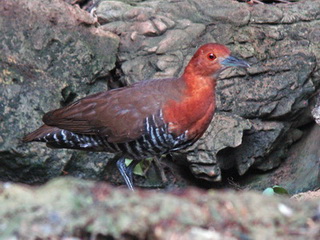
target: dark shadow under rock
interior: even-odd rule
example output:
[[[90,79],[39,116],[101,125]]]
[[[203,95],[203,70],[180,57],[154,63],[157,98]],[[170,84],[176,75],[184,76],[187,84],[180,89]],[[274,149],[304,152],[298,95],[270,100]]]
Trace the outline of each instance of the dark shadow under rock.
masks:
[[[320,185],[320,150],[319,145],[320,127],[317,125],[313,124],[307,127],[301,140],[292,145],[287,155],[286,161],[285,161],[275,170],[264,173],[261,172],[255,173],[250,172],[245,176],[236,180],[239,184],[239,188],[243,187],[251,189],[262,190],[268,187],[278,185],[286,189],[291,194],[299,193],[304,191],[318,189]]]

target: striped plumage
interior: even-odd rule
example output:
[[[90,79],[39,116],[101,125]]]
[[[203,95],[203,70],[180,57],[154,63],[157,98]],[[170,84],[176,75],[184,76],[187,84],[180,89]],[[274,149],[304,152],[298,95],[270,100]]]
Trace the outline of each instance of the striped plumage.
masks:
[[[145,119],[144,123],[145,129],[145,133],[136,139],[124,142],[109,142],[108,137],[95,134],[78,134],[64,129],[54,128],[44,125],[33,133],[38,135],[38,137],[33,138],[32,141],[46,142],[48,147],[57,148],[65,148],[92,151],[106,151],[115,153],[122,152],[127,158],[136,159],[142,159],[166,153],[186,147],[194,143],[186,138],[188,131],[187,129],[183,134],[176,136],[168,132],[168,124],[165,124],[162,117],[162,110],[157,116],[153,115]],[[49,130],[49,132],[45,132],[45,128]],[[29,141],[26,138],[25,141]]]
[[[216,80],[220,72],[229,67],[233,66],[248,67],[246,62],[230,56],[230,52],[228,48],[222,45],[211,43],[199,48],[188,64],[181,78],[158,79],[139,82],[130,86],[91,95],[77,101],[68,106],[52,111],[44,115],[43,119],[44,125],[35,131],[27,135],[23,140],[27,142],[33,141],[46,142],[48,147],[77,149],[91,151],[105,151],[123,154],[117,165],[129,188],[133,189],[132,178],[132,170],[135,164],[145,158],[159,155],[184,148],[192,144],[200,138],[207,128],[211,121],[215,110],[215,90]],[[126,167],[124,163],[124,157],[130,158],[134,160],[131,166]]]

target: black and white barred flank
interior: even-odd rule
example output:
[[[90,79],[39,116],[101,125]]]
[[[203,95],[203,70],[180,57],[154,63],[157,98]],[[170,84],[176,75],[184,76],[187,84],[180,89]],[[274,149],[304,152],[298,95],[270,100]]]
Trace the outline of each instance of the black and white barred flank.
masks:
[[[153,115],[145,119],[145,134],[135,140],[121,143],[108,142],[107,137],[98,135],[78,134],[63,129],[47,134],[40,138],[35,139],[35,141],[46,142],[49,147],[58,148],[65,148],[92,151],[106,151],[115,153],[122,152],[127,157],[133,159],[142,159],[167,153],[170,151],[175,151],[186,147],[192,144],[194,142],[188,140],[187,131],[177,137],[168,132],[168,124],[163,124],[162,111],[156,116]]]

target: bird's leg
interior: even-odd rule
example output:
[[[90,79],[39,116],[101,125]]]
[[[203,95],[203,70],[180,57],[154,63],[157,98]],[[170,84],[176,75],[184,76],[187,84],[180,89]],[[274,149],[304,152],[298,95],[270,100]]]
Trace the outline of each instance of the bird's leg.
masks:
[[[133,171],[135,167],[140,161],[133,161],[129,164],[130,165],[126,167],[126,173],[129,178],[129,179],[131,182],[132,184],[133,182]]]
[[[128,167],[125,164],[125,159],[126,158],[122,157],[121,158],[117,160],[116,164],[118,169],[124,180],[127,186],[130,190],[134,191],[133,184],[133,180],[132,175],[133,167],[130,167],[131,164],[135,162],[134,160]]]
[[[164,170],[162,166],[160,161],[162,157],[162,155],[159,160],[159,158],[155,156],[154,159],[155,166],[156,166],[160,174],[161,179],[162,183],[166,184],[168,181],[168,180],[164,172]]]

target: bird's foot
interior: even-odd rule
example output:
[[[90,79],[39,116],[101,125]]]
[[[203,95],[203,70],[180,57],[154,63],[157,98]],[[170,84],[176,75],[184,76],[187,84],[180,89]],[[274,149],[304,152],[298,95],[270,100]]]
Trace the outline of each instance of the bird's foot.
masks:
[[[168,180],[166,176],[162,165],[160,161],[162,157],[160,157],[160,160],[158,157],[154,157],[154,161],[155,165],[157,168],[159,172],[161,180],[164,185],[168,182]]]
[[[134,191],[133,182],[133,170],[136,165],[139,162],[133,161],[131,162],[128,167],[127,167],[125,163],[125,159],[126,158],[122,157],[116,162],[117,167],[125,182],[128,188],[132,191]]]

